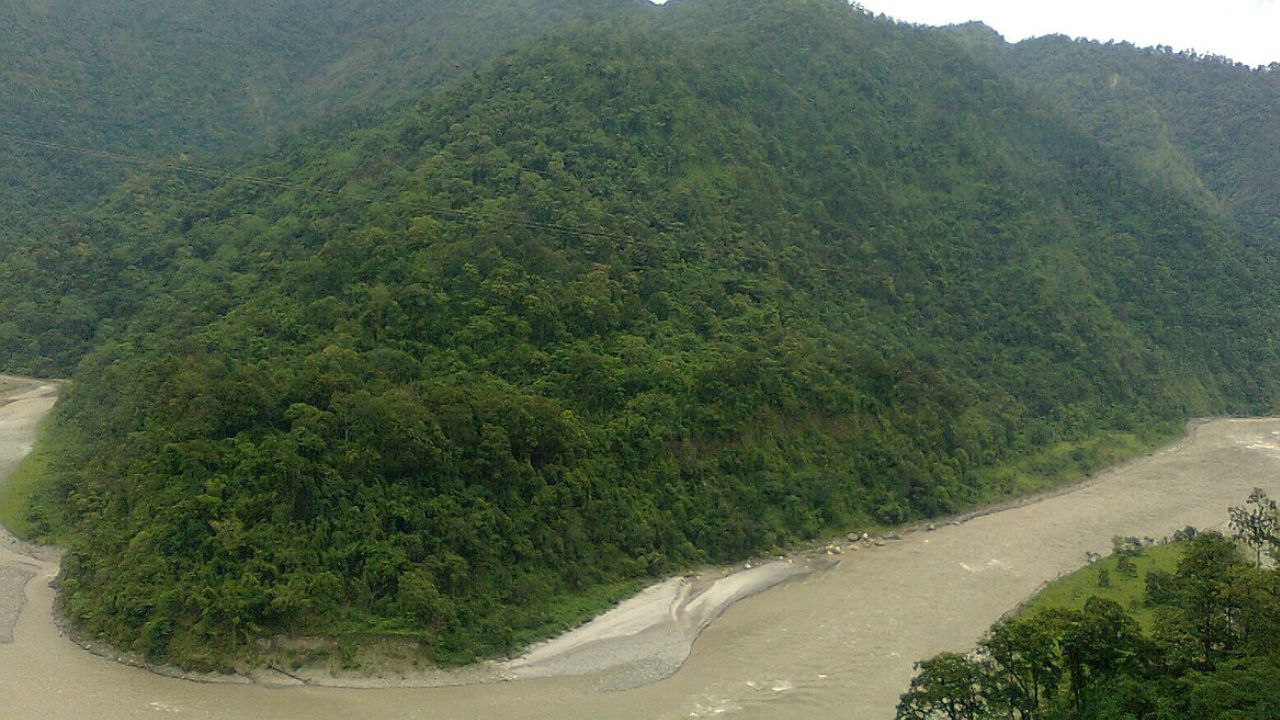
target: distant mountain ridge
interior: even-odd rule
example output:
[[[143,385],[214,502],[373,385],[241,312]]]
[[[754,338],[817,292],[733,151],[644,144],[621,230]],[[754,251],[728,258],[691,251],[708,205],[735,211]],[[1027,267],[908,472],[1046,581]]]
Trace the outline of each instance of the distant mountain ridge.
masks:
[[[35,367],[77,367],[51,431],[62,443],[52,477],[30,512],[35,527],[71,538],[62,588],[67,614],[87,631],[151,657],[221,668],[273,633],[410,637],[437,663],[501,654],[577,620],[647,578],[707,561],[729,561],[840,530],[942,514],[1105,463],[1104,440],[1146,443],[1193,415],[1274,410],[1280,397],[1277,256],[1208,183],[1187,180],[1173,139],[1147,154],[1105,135],[947,33],[876,19],[838,0],[688,0],[557,29],[355,129],[328,127],[286,137],[217,179],[164,171],[136,176],[85,216],[64,221],[18,254],[21,270],[0,275],[0,297],[13,298],[19,322],[0,321],[0,350]]]
[[[185,152],[201,159],[241,156],[270,138],[341,113],[350,124],[360,112],[377,111],[565,23],[647,8],[643,0],[519,0],[484,2],[473,0],[260,0],[199,0],[177,3],[164,0],[24,0],[0,6],[0,108],[0,131],[16,136],[162,160]],[[8,190],[0,199],[6,215],[41,217],[81,207],[137,168],[96,157],[18,144],[0,135],[0,181]]]
[[[967,26],[943,31],[961,40],[975,55],[1025,87],[1053,102],[1063,115],[1072,118],[1113,149],[1133,158],[1142,171],[1229,213],[1253,231],[1273,240],[1280,237],[1280,185],[1272,180],[1280,164],[1280,94],[1280,63],[1253,69],[1223,57],[1176,53],[1168,48],[1138,48],[1126,43],[1103,43],[1053,36],[1006,44],[998,37]]]

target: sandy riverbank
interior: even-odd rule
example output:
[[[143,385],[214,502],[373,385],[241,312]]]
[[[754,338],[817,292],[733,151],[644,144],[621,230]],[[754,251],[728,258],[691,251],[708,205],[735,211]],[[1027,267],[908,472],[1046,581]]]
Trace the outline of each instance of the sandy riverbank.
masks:
[[[731,571],[721,570],[694,576],[673,578],[649,588],[633,598],[575,630],[535,646],[521,656],[502,665],[514,679],[520,679],[564,675],[607,674],[602,688],[620,689],[647,684],[674,674],[687,658],[698,635],[734,603],[811,572],[817,561],[802,557],[791,557]]]
[[[238,675],[190,673],[174,667],[149,665],[138,658],[86,639],[76,639],[83,648],[100,657],[150,670],[166,676],[204,682],[257,683],[270,686],[310,685],[351,688],[434,687],[560,676],[595,675],[608,679],[604,684],[614,688],[632,687],[657,681],[676,672],[687,657],[698,635],[735,602],[811,572],[821,562],[809,557],[800,556],[757,564],[707,570],[697,574],[673,577],[656,584],[578,628],[538,644],[511,660],[486,662],[460,669],[393,670],[381,673],[334,672],[327,668],[261,668]],[[36,427],[55,402],[58,384],[0,375],[0,436],[7,441],[0,450],[0,483],[31,450]],[[12,642],[13,630],[25,604],[25,586],[37,574],[49,578],[57,575],[59,555],[56,549],[29,547],[0,527],[0,545],[6,549],[0,557],[0,642]],[[71,634],[65,624],[57,621],[61,632]]]
[[[36,429],[56,399],[57,383],[0,375],[0,435],[0,483],[9,476],[23,458],[31,451]],[[33,547],[16,539],[0,526],[0,643],[12,643],[15,626],[26,604],[25,586],[33,578],[52,569],[56,573],[58,553],[52,549]]]
[[[447,687],[559,677],[590,676],[595,687],[604,690],[620,690],[650,684],[676,673],[688,657],[698,636],[736,602],[831,565],[817,557],[793,557],[752,565],[710,569],[697,574],[672,577],[651,586],[577,628],[534,645],[515,658],[450,669],[362,668],[346,671],[323,666],[287,669],[271,667],[250,671],[242,676],[193,675],[170,668],[151,668],[159,673],[206,682],[250,682],[271,687],[308,686],[363,689]]]

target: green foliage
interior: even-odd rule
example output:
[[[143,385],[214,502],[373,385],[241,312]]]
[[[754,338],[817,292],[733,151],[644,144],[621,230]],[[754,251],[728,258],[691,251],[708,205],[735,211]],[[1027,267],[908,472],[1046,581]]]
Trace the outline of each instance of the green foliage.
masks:
[[[1114,554],[1100,559],[1075,572],[1057,579],[1039,592],[1024,605],[1020,612],[1030,614],[1052,609],[1071,610],[1081,609],[1089,598],[1096,596],[1112,601],[1132,614],[1145,629],[1152,630],[1157,620],[1155,611],[1143,598],[1152,596],[1149,577],[1156,576],[1164,577],[1173,573],[1182,557],[1185,547],[1183,543],[1169,543],[1143,548],[1141,552],[1126,557]],[[1118,568],[1123,558],[1133,565],[1132,571],[1123,572]]]
[[[1008,45],[993,34],[968,25],[954,34],[978,57],[1051,102],[1113,150],[1131,157],[1139,172],[1206,207],[1225,210],[1264,240],[1280,237],[1280,189],[1270,179],[1280,167],[1280,148],[1272,140],[1280,129],[1280,63],[1252,69],[1221,56],[1200,55],[1192,51],[1174,52],[1167,46],[1143,49],[1126,42],[1098,42],[1050,36]]]
[[[50,237],[74,212],[92,206],[130,178],[173,164],[203,168],[194,178],[220,173],[285,135],[305,129],[300,140],[368,125],[411,98],[565,24],[650,10],[645,0],[292,0],[194,0],[178,3],[161,0],[9,1],[0,8],[0,42],[6,61],[0,69],[0,155],[0,314],[0,354],[6,370],[34,376],[66,376],[95,343],[112,339],[114,327],[103,320],[130,318],[160,260],[195,261],[150,253],[140,258],[93,246],[105,240],[95,230],[70,230],[54,242]],[[117,193],[113,212],[146,213],[154,189],[135,184]]]
[[[1186,717],[1209,720],[1267,720],[1280,716],[1280,694],[1275,693],[1280,679],[1280,663],[1273,657],[1253,656],[1225,663],[1210,674],[1193,675],[1188,684],[1190,689],[1189,706]]]
[[[981,689],[984,678],[977,666],[962,655],[951,653],[942,653],[929,660],[917,663],[918,674],[912,681],[911,688],[902,698],[898,706],[897,717],[907,720],[928,720],[932,718],[944,718],[948,720],[975,720],[985,714],[987,705],[981,694]]]
[[[1265,491],[1256,487],[1243,506],[1229,508],[1230,519],[1229,524],[1235,538],[1250,547],[1255,552],[1255,564],[1260,566],[1263,550],[1267,551],[1274,557],[1280,557],[1280,513],[1276,501],[1269,498]]]
[[[73,533],[63,589],[67,614],[90,632],[157,658],[214,667],[273,633],[415,636],[431,659],[450,663],[507,652],[589,608],[578,601],[698,562],[726,561],[864,523],[895,523],[949,512],[1107,462],[1109,448],[1147,446],[1189,415],[1272,408],[1280,388],[1275,314],[1229,312],[1275,304],[1277,259],[1244,241],[1223,218],[1142,175],[1040,100],[1027,96],[939,34],[870,17],[838,1],[699,0],[558,32],[459,79],[363,129],[294,135],[234,170],[272,183],[162,172],[131,179],[93,212],[50,229],[0,273],[15,320],[0,317],[0,351],[33,367],[77,367],[54,421],[60,448],[40,498]],[[1097,632],[1123,631],[1097,607]],[[1112,670],[1073,665],[1080,679]]]
[[[1175,572],[1150,572],[1143,603],[1157,608],[1157,621],[1143,624],[1119,603],[1096,595],[1082,601],[1079,591],[1088,589],[1084,580],[1105,570],[1105,561],[1053,584],[1014,619],[994,626],[974,656],[945,653],[918,665],[919,673],[899,706],[898,719],[959,717],[975,720],[1016,717],[1028,720],[1097,720],[1119,718],[1158,718],[1170,720],[1274,717],[1277,708],[1274,681],[1280,671],[1276,651],[1280,646],[1280,571],[1246,563],[1235,543],[1215,532],[1205,532],[1176,545],[1158,547],[1129,558],[1138,563],[1154,558],[1162,566],[1176,560]],[[959,697],[958,687],[975,700],[959,715],[938,699]],[[1142,585],[1123,578],[1108,593],[1128,595]]]
[[[292,1],[204,0],[176,3],[159,0],[50,0],[46,2],[9,2],[0,9],[0,45],[6,48],[6,63],[0,70],[0,104],[7,109],[0,139],[8,160],[0,170],[7,191],[0,200],[7,221],[29,217],[46,221],[112,188],[133,168],[100,155],[79,155],[25,141],[72,145],[107,153],[118,152],[159,160],[234,156],[272,136],[322,118],[350,128],[378,116],[384,106],[420,92],[565,23],[644,9],[639,0],[522,0],[482,3],[472,0]]]
[[[42,427],[34,449],[0,485],[0,524],[19,539],[58,542],[66,538],[60,533],[67,528],[60,507],[40,496],[40,489],[48,489],[55,462],[66,453],[60,437],[52,431],[47,420]],[[4,381],[0,379],[0,393],[4,392]]]
[[[994,494],[988,499],[1032,494],[1060,486],[1145,453],[1170,442],[1185,433],[1185,422],[1148,422],[1133,430],[1098,429],[1086,436],[1046,443],[1036,447],[1009,462],[981,471],[982,483]]]

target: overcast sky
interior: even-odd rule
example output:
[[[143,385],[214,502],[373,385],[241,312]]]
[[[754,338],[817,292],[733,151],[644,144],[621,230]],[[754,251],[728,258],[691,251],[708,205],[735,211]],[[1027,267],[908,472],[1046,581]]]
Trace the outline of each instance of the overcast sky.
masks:
[[[1274,0],[1040,0],[858,0],[866,9],[907,21],[935,25],[949,24],[978,19],[995,28],[1011,42],[1030,37],[1057,33],[1100,40],[1127,40],[1139,46],[1168,45],[1177,50],[1193,49],[1201,53],[1223,55],[1252,66],[1280,61],[1280,2]]]
[[[981,19],[1011,41],[1054,33],[1100,40],[1127,40],[1139,46],[1163,45],[1227,56],[1249,65],[1263,65],[1280,60],[1280,2],[1269,0],[1066,0],[1044,2],[1037,0],[861,0],[862,7],[903,20],[931,24],[946,24]]]

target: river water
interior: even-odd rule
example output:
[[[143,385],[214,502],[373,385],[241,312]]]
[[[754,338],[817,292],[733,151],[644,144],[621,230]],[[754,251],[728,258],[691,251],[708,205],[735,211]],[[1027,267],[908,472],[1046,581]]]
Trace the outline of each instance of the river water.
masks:
[[[1070,492],[843,556],[837,566],[738,602],[699,637],[685,666],[666,680],[624,691],[607,691],[609,677],[564,677],[449,688],[355,690],[309,687],[275,689],[249,685],[203,684],[163,677],[90,655],[59,633],[50,620],[56,560],[34,558],[12,543],[0,545],[0,619],[16,614],[10,643],[0,631],[0,717],[16,720],[58,718],[116,720],[147,718],[326,720],[332,718],[530,719],[821,718],[887,720],[911,676],[912,662],[940,651],[970,648],[988,625],[1047,580],[1083,565],[1086,551],[1106,551],[1114,534],[1162,537],[1183,526],[1222,527],[1228,505],[1241,503],[1255,485],[1280,495],[1280,420],[1219,420],[1196,427],[1186,441],[1098,476],[1094,481]],[[0,409],[0,478],[29,449],[36,425],[54,402],[48,388],[33,387]],[[26,602],[17,613],[12,603],[24,587]]]

